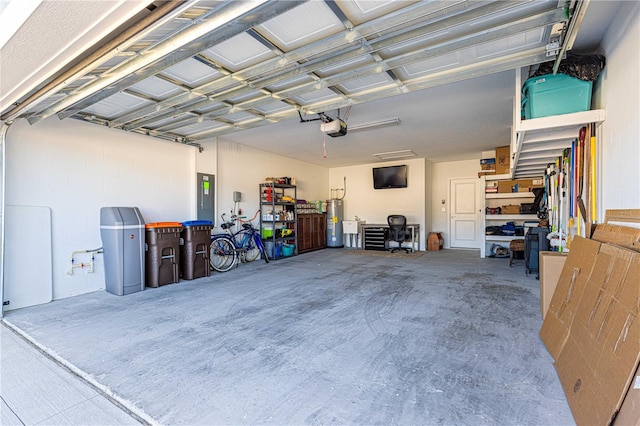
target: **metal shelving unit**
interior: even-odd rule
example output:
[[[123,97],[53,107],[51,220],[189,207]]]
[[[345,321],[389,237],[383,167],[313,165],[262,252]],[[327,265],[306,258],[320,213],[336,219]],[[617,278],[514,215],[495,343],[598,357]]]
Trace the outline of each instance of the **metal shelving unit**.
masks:
[[[271,243],[273,250],[271,259],[275,260],[283,258],[281,250],[278,256],[276,247],[281,244],[295,244],[293,255],[298,255],[298,233],[296,203],[297,203],[297,189],[295,185],[268,183],[263,183],[259,185],[260,202],[260,232],[268,224],[273,230],[271,237],[263,238],[264,243]],[[285,236],[277,236],[278,230],[283,228],[293,230],[292,234]],[[289,197],[294,201],[283,200],[284,197]]]

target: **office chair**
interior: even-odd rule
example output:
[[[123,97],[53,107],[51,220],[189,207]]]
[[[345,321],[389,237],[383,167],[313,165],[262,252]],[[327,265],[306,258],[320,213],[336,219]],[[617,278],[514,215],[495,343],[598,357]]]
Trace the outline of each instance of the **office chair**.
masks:
[[[402,215],[389,215],[387,220],[390,231],[390,235],[392,240],[398,243],[398,247],[391,248],[391,253],[392,253],[398,250],[404,250],[408,253],[412,252],[412,249],[407,247],[402,247],[402,244],[406,239],[407,234],[406,217]]]

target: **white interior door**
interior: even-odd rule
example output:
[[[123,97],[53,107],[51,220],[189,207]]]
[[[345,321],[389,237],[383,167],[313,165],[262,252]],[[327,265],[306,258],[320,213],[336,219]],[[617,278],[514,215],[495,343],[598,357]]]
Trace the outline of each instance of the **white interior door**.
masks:
[[[51,209],[47,207],[6,205],[5,251],[4,287],[3,302],[9,304],[3,306],[3,311],[7,311],[50,302],[53,298],[52,279]]]
[[[479,212],[480,208],[480,202],[478,194],[478,189],[479,180],[474,178],[467,178],[463,179],[452,179],[450,182],[450,198],[451,202],[450,215],[450,232],[451,238],[450,247],[455,248],[480,248],[479,234],[480,218]]]

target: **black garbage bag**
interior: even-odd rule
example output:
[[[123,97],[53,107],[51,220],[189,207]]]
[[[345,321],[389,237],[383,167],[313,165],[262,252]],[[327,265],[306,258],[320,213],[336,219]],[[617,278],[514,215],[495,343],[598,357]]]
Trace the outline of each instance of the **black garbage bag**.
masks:
[[[561,61],[558,69],[558,73],[562,73],[585,81],[596,81],[600,73],[606,64],[605,57],[599,54],[587,54],[567,53],[566,58]],[[553,73],[553,68],[555,61],[551,61],[540,64],[538,68],[531,77],[549,74]]]

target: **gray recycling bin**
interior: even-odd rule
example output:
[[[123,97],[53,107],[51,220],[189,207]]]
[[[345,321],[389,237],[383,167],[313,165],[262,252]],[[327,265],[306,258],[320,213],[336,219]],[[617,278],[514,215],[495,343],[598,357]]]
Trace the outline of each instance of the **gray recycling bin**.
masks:
[[[119,296],[130,294],[144,290],[145,284],[145,224],[139,209],[135,207],[104,207],[100,209],[101,236],[103,247],[103,256],[105,268],[106,291]]]

